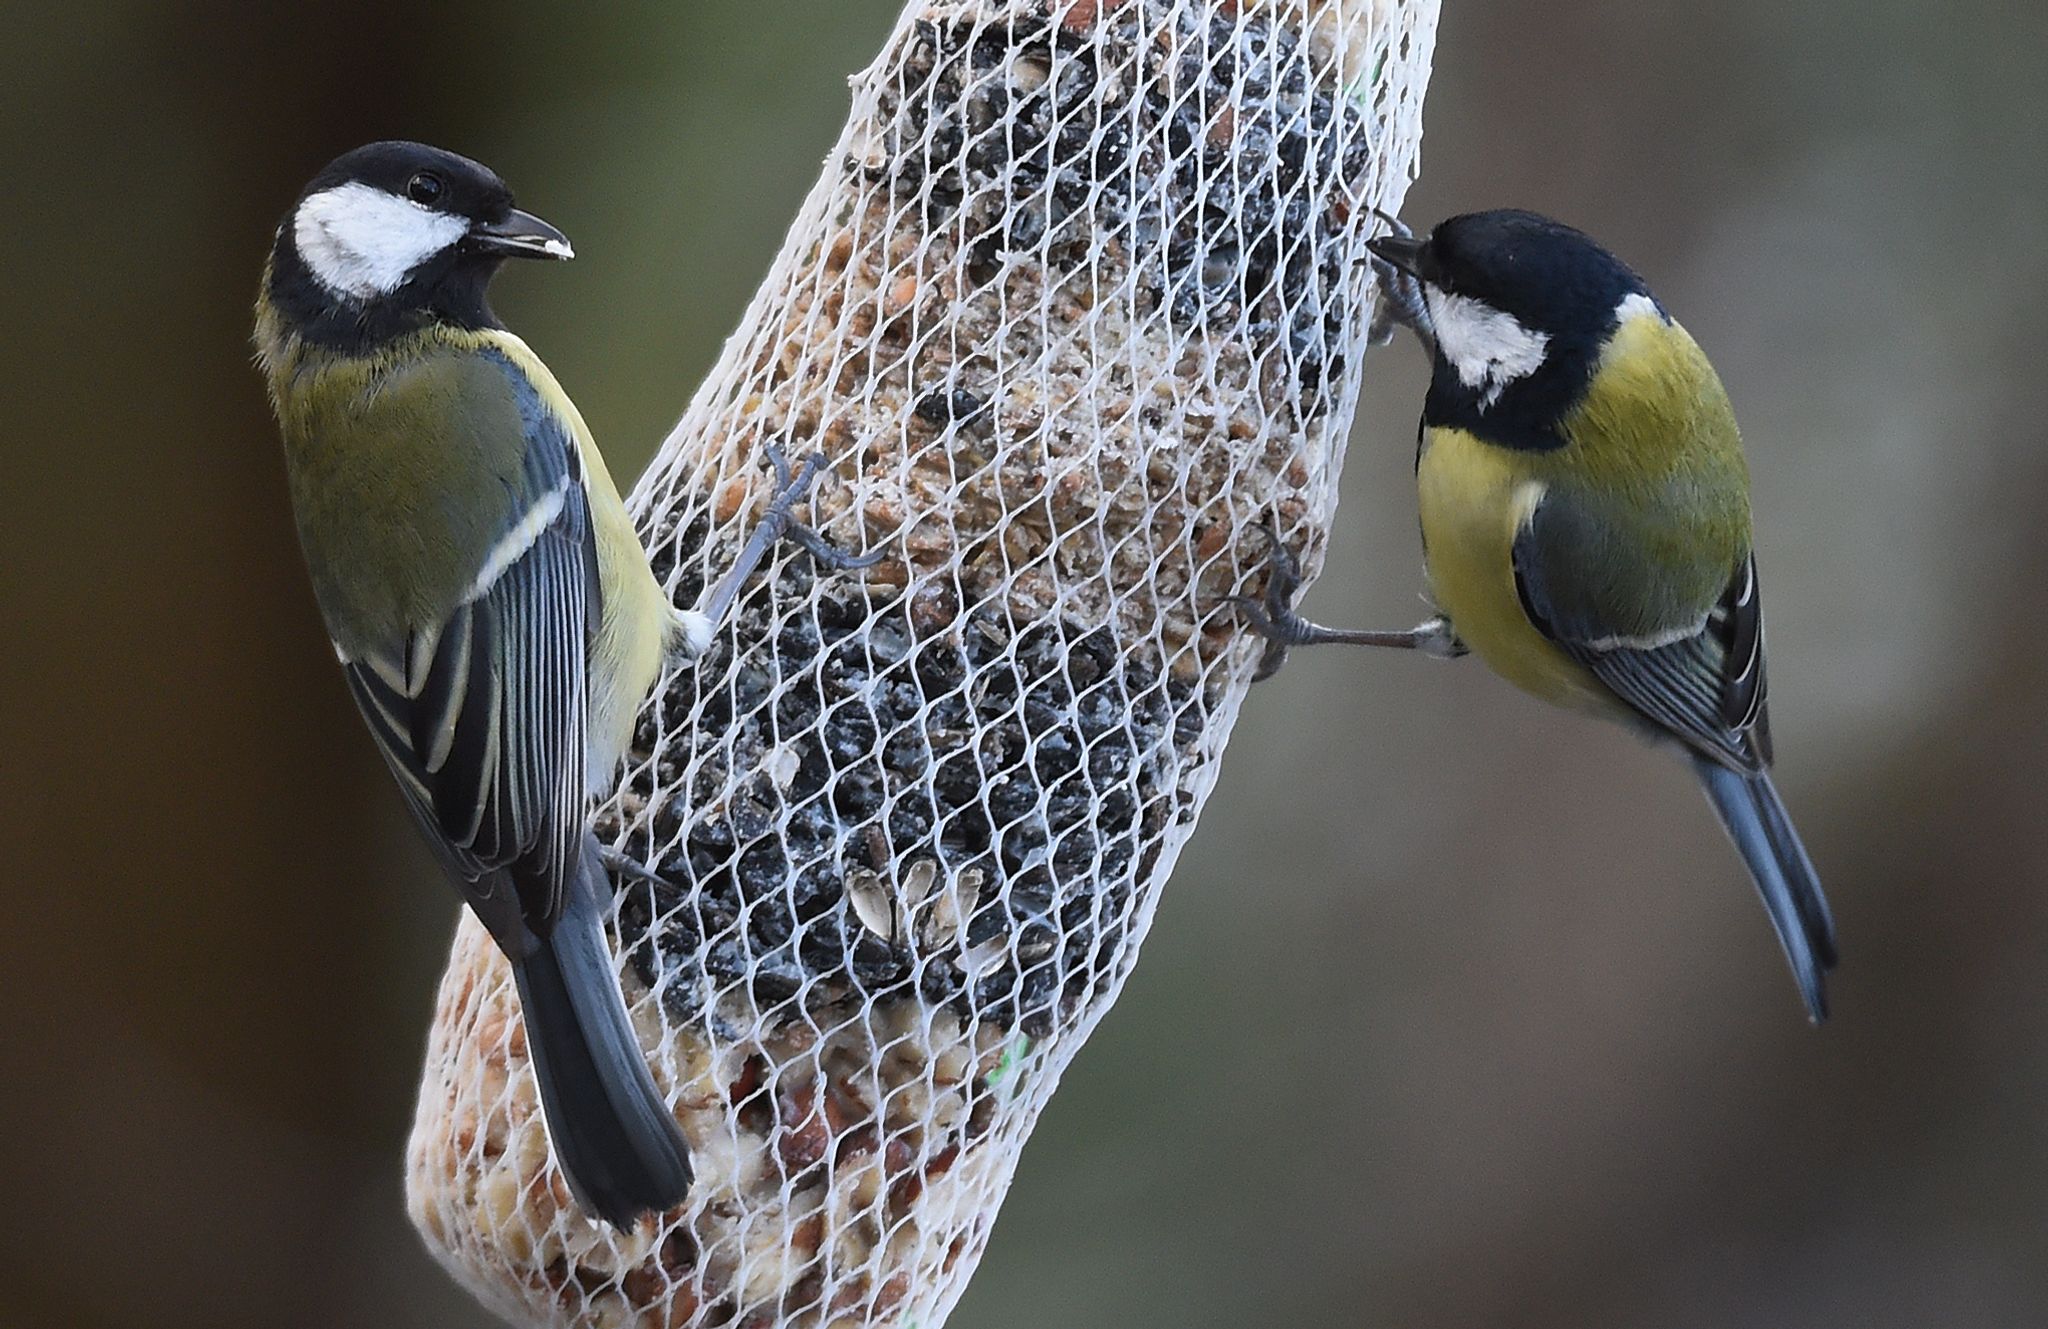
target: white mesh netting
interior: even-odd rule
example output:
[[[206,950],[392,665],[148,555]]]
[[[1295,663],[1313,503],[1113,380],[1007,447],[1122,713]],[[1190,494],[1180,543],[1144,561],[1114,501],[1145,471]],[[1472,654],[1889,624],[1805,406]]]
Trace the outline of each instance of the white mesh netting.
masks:
[[[519,1324],[938,1327],[974,1269],[1036,1114],[1132,965],[1166,875],[1194,826],[1260,651],[1226,598],[1259,586],[1270,518],[1312,571],[1318,563],[1374,305],[1362,244],[1413,178],[1436,11],[1428,0],[912,0],[877,62],[856,81],[850,122],[744,321],[632,498],[657,569],[679,604],[692,604],[743,544],[771,486],[763,445],[829,459],[811,511],[840,546],[887,553],[866,572],[826,572],[784,544],[703,657],[671,668],[643,715],[635,755],[599,831],[667,883],[622,882],[616,922],[628,1002],[691,1145],[698,1179],[684,1210],[623,1233],[586,1219],[551,1166],[507,969],[481,928],[465,915],[443,984],[409,1156],[410,1210],[434,1251],[482,1300]]]

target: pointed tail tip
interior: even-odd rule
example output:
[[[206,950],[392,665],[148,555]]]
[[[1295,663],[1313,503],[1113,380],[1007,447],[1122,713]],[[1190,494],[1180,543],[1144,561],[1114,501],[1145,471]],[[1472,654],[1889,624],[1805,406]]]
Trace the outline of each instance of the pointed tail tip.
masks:
[[[1826,910],[1816,881],[1811,883],[1810,890],[1775,888],[1767,872],[1757,872],[1754,860],[1750,864],[1803,1002],[1810,1025],[1817,1029],[1826,1024],[1832,1012],[1827,988],[1828,975],[1836,968],[1837,956],[1831,923],[1816,923],[1812,909],[1800,906],[1818,901],[1820,910]]]
[[[694,1180],[687,1144],[673,1117],[664,1109],[652,1120],[628,1110],[593,1135],[584,1128],[594,1124],[587,1108],[573,1116],[551,1117],[547,1123],[553,1160],[580,1206],[615,1229],[632,1230],[647,1215],[660,1216],[684,1207]]]
[[[1824,981],[1821,975],[1817,973],[1808,981],[1802,983],[1802,993],[1806,1006],[1809,1024],[1817,1030],[1827,1023],[1831,1012]]]
[[[1831,919],[1823,913],[1824,927],[1809,931],[1807,935],[1809,953],[1806,968],[1797,975],[1811,1026],[1817,1029],[1826,1024],[1832,1014],[1827,985],[1829,975],[1836,969],[1839,958]],[[1822,911],[1826,907],[1815,882],[1813,898],[1820,901]]]
[[[667,1159],[642,1159],[639,1166],[624,1176],[600,1180],[563,1169],[563,1175],[579,1204],[604,1223],[621,1230],[634,1230],[646,1216],[659,1217],[684,1205],[693,1179],[687,1158],[679,1154]]]
[[[1748,869],[1798,985],[1811,1024],[1817,1028],[1828,1020],[1830,1012],[1825,986],[1826,975],[1836,967],[1838,954],[1834,922],[1817,874],[1768,775],[1733,770],[1698,755],[1693,762],[1709,800]]]

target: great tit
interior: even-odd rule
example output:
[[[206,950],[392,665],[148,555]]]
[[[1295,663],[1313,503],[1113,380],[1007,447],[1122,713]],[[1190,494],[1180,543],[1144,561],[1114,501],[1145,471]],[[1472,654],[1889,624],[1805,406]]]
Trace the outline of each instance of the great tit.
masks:
[[[1735,418],[1723,386],[1701,350],[1630,268],[1582,232],[1531,212],[1500,210],[1451,217],[1422,240],[1401,229],[1370,242],[1392,308],[1420,334],[1434,361],[1419,433],[1417,475],[1427,580],[1438,616],[1405,633],[1323,629],[1291,611],[1299,574],[1278,540],[1262,606],[1250,605],[1252,621],[1272,639],[1271,666],[1288,645],[1330,642],[1405,647],[1447,657],[1474,651],[1503,677],[1545,700],[1610,718],[1686,755],[1754,879],[1814,1022],[1826,1018],[1824,976],[1837,962],[1834,926],[1815,870],[1772,783],[1762,618],[1752,544],[1747,470]]]
[[[506,258],[570,259],[572,247],[557,228],[517,208],[503,180],[475,161],[418,143],[378,142],[338,157],[307,184],[276,233],[256,308],[254,340],[282,435],[296,523],[319,606],[354,700],[445,870],[512,964],[548,1133],[569,1188],[588,1210],[620,1227],[683,1202],[693,1176],[684,1137],[655,1085],[626,1010],[600,920],[613,891],[587,820],[589,796],[615,779],[638,711],[671,648],[698,651],[767,546],[757,537],[701,611],[676,611],[660,586],[582,417],[546,366],[492,314],[485,292]],[[778,494],[764,529],[776,528],[814,467]]]

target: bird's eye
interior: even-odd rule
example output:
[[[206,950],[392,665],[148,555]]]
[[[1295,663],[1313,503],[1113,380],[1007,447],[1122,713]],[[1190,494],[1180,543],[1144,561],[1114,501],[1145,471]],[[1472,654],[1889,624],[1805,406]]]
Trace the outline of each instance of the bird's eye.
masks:
[[[430,206],[439,201],[445,191],[444,181],[436,174],[425,170],[412,176],[406,187],[407,196],[418,204]]]

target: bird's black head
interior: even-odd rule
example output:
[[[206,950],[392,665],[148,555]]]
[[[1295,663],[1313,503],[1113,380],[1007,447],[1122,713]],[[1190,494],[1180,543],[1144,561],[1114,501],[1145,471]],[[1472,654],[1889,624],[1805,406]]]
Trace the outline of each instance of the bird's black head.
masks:
[[[277,231],[266,295],[290,329],[314,342],[357,350],[433,322],[465,327],[497,326],[485,298],[490,280],[506,257],[569,258],[574,253],[560,230],[514,207],[511,191],[495,173],[473,160],[423,144],[393,141],[369,144],[336,158],[308,184]]]
[[[1562,445],[1556,424],[1582,398],[1608,337],[1624,319],[1644,314],[1665,317],[1639,276],[1584,233],[1538,214],[1513,209],[1458,215],[1439,224],[1427,239],[1384,237],[1369,244],[1377,255],[1420,279],[1438,350],[1424,421],[1464,428],[1507,446],[1545,449]]]

